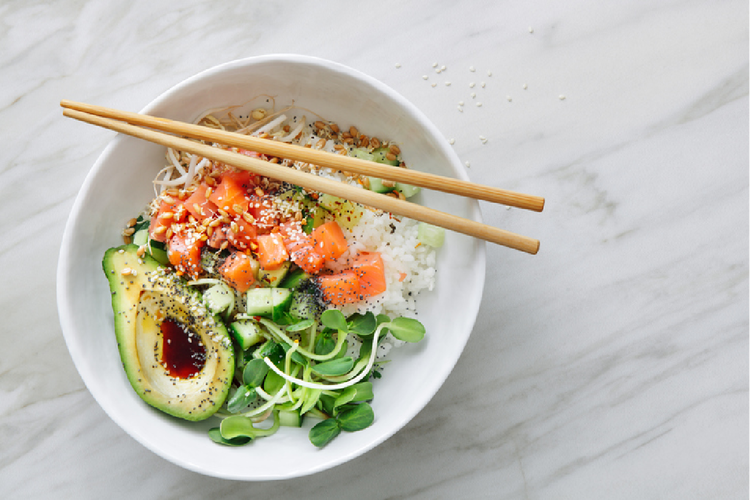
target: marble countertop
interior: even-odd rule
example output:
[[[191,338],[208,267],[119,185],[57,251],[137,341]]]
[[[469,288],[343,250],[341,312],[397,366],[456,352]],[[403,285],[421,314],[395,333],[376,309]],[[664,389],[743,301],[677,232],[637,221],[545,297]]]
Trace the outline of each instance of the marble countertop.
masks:
[[[2,2],[0,11],[0,206],[0,311],[0,498],[281,498],[440,499],[444,498],[597,499],[747,499],[748,495],[748,4],[742,1],[502,2],[475,0],[460,2],[247,2],[64,0],[53,2]],[[205,477],[170,464],[135,442],[107,417],[86,389],[67,352],[56,311],[55,274],[63,226],[87,172],[115,134],[92,127],[85,131],[62,117],[58,102],[65,98],[134,111],[189,75],[229,60],[270,53],[300,53],[335,60],[376,77],[416,104],[452,142],[473,181],[545,196],[548,202],[542,215],[481,204],[486,223],[541,239],[541,250],[535,257],[488,244],[487,284],[474,331],[454,371],[428,406],[400,432],[362,457],[314,476],[280,482],[250,484]]]

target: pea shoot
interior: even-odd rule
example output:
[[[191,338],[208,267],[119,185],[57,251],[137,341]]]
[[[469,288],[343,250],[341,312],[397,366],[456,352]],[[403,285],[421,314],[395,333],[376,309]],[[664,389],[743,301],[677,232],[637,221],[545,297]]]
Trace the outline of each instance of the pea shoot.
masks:
[[[209,431],[209,436],[214,442],[228,446],[246,445],[256,438],[272,435],[282,426],[301,427],[303,418],[308,417],[321,420],[310,428],[309,439],[315,447],[324,447],[343,432],[355,432],[365,429],[375,422],[375,414],[370,403],[374,397],[372,379],[380,378],[376,356],[380,342],[388,334],[399,340],[412,343],[421,341],[425,334],[425,327],[415,319],[401,317],[393,319],[369,312],[346,317],[336,309],[325,310],[317,319],[287,317],[280,323],[264,318],[247,319],[253,322],[262,336],[262,341],[244,350],[237,367],[234,387],[218,416],[225,417],[220,426]],[[257,422],[267,415],[273,415],[273,424],[261,426]]]

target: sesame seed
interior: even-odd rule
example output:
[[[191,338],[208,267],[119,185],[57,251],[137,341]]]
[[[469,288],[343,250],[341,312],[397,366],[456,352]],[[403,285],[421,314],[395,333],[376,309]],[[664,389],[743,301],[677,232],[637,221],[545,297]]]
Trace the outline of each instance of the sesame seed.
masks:
[[[485,82],[481,82],[481,84],[480,84],[482,88],[485,88],[485,84],[486,86]]]
[[[457,108],[459,112],[463,112],[463,107],[459,106]]]
[[[428,80],[429,77],[427,75],[423,75],[422,77],[424,80]]]
[[[526,83],[524,83],[522,87],[525,91],[528,87]]]
[[[395,66],[397,69],[400,68],[401,68],[401,64],[400,63],[396,63]]]
[[[435,61],[432,65],[433,68],[436,68],[438,65],[437,61],[436,63]]]
[[[472,92],[470,95],[472,99],[476,97],[476,93]]]
[[[506,96],[506,99],[509,101],[507,102],[512,102],[512,100],[511,96]]]
[[[464,101],[460,101],[458,102],[459,106],[463,106],[464,105]]]
[[[450,81],[446,81],[445,84],[446,86],[450,86],[451,84],[451,82]]]
[[[437,83],[432,83],[431,85],[433,88],[436,87]]]
[[[492,76],[492,72],[488,70],[487,72],[487,76],[491,77]]]
[[[467,161],[466,160],[465,165],[468,168],[470,168],[470,163],[471,162]]]
[[[475,72],[475,70],[474,66],[470,66],[469,69],[469,71],[474,72]]]
[[[447,69],[445,65],[444,65],[440,67],[441,71],[446,71],[446,69]]]
[[[561,94],[557,97],[561,100],[565,100],[566,98],[566,96],[562,94]]]
[[[482,105],[482,103],[481,102],[477,102],[476,105],[477,107],[481,107]]]
[[[529,33],[533,33],[534,31],[532,27],[529,27],[528,29]]]
[[[456,139],[452,138],[449,140],[449,144],[453,145],[454,143],[455,145],[455,140]]]
[[[470,88],[474,88],[475,84],[474,82],[470,82],[469,85]]]

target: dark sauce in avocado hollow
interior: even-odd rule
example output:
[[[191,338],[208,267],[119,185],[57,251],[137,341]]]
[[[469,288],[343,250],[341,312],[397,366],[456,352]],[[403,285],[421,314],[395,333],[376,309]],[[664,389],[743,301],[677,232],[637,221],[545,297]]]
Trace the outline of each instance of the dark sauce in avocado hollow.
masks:
[[[163,338],[162,361],[170,376],[183,379],[187,379],[199,372],[205,364],[206,357],[204,348],[199,337],[188,330],[181,324],[166,318],[161,325],[161,331]]]

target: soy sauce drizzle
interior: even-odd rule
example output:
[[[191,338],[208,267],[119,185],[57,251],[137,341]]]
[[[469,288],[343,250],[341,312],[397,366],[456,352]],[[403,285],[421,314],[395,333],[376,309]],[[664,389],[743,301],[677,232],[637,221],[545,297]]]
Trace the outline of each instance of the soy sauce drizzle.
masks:
[[[161,332],[163,337],[162,362],[168,373],[173,377],[184,379],[190,378],[201,370],[205,364],[206,356],[204,347],[200,341],[200,337],[195,334],[181,324],[166,318],[161,325]]]

